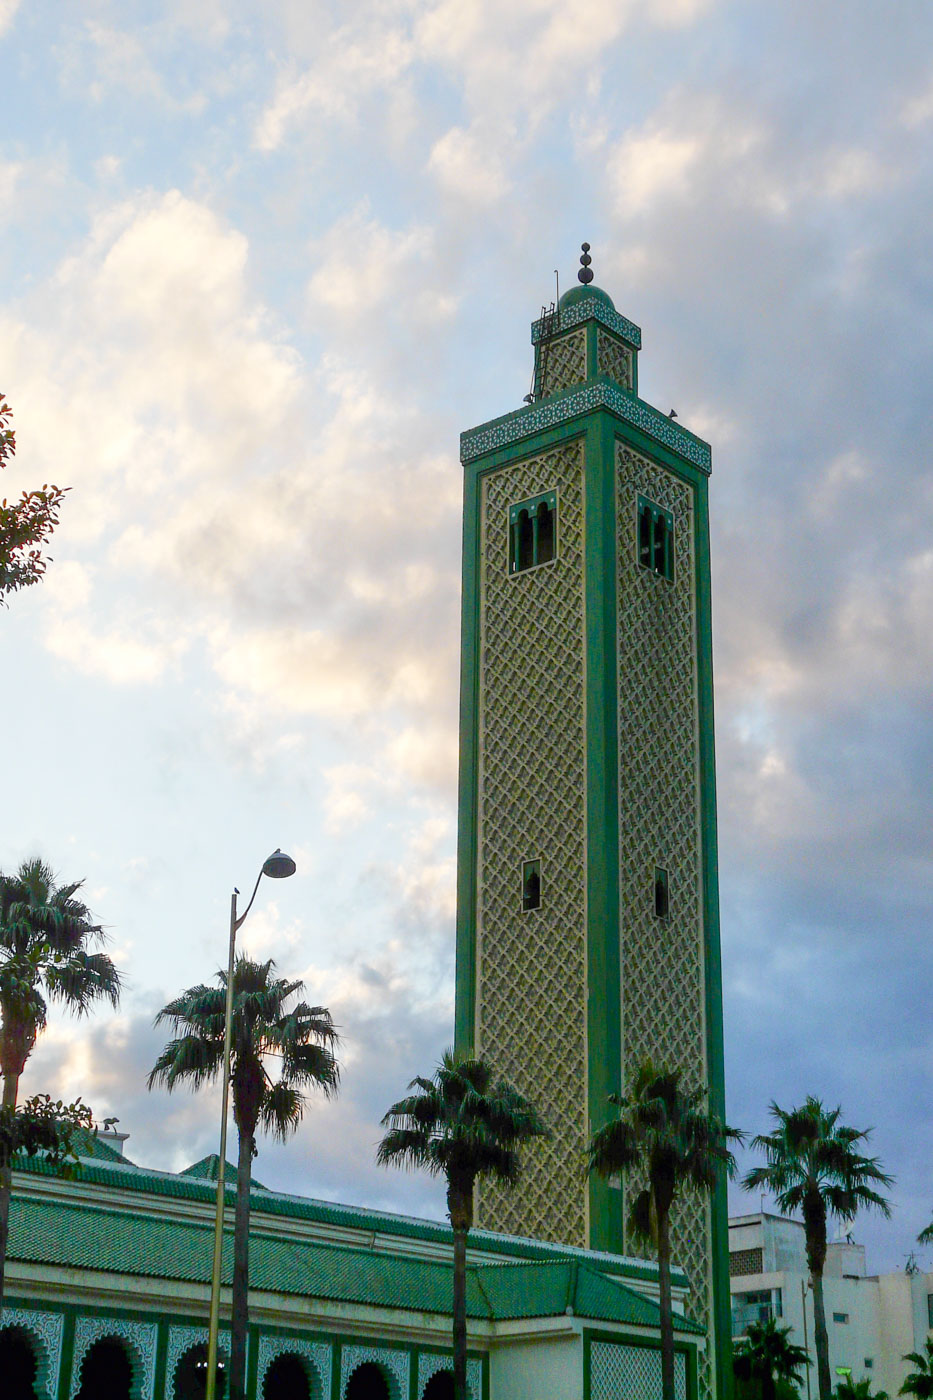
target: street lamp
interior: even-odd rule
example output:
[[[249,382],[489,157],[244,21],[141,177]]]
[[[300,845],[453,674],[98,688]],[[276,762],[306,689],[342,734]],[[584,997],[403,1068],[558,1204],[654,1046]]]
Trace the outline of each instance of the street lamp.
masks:
[[[239,891],[234,887],[231,899],[223,1058],[220,1142],[217,1182],[213,1261],[211,1285],[207,1370],[205,1400],[214,1400],[216,1384],[225,1189],[224,1184],[231,1053],[233,994],[236,934],[250,911],[263,875],[276,879],[289,877],[297,871],[295,861],[278,849],[263,862],[248,904],[242,915],[237,915],[237,898]]]

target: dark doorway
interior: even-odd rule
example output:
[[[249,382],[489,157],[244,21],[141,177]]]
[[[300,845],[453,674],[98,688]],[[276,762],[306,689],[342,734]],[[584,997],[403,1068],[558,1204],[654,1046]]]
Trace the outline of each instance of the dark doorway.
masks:
[[[35,1400],[36,1394],[35,1384],[37,1377],[37,1357],[27,1333],[18,1328],[6,1327],[0,1331],[0,1374],[3,1378],[3,1394],[6,1400]]]
[[[90,1347],[83,1360],[80,1371],[81,1384],[77,1400],[130,1400],[133,1375],[131,1363],[124,1344],[117,1339],[105,1339],[96,1342]]]
[[[208,1347],[204,1342],[189,1348],[182,1356],[175,1369],[173,1393],[175,1400],[202,1400],[206,1393]],[[222,1400],[226,1393],[226,1369],[223,1361],[218,1361],[215,1388],[216,1400]]]
[[[453,1374],[451,1370],[444,1369],[436,1372],[429,1380],[422,1395],[422,1400],[453,1400],[454,1388]]]
[[[391,1400],[388,1384],[381,1368],[375,1362],[366,1362],[357,1367],[351,1376],[347,1388],[345,1400]]]
[[[263,1400],[311,1400],[311,1389],[304,1365],[300,1358],[294,1354],[285,1353],[277,1356],[267,1370],[263,1385]]]

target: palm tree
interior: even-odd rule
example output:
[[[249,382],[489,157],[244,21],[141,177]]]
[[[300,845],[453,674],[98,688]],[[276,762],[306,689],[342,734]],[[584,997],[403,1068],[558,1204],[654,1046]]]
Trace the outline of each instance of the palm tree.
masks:
[[[93,922],[89,909],[77,896],[83,881],[56,887],[54,872],[38,858],[23,862],[14,875],[0,874],[0,1071],[3,1081],[1,1108],[9,1115],[15,1114],[21,1076],[39,1034],[46,1026],[49,1000],[58,1001],[74,1014],[86,1014],[95,1002],[103,1000],[117,1007],[121,988],[121,977],[108,955],[88,948],[103,938],[102,928]],[[0,1162],[0,1307],[2,1302],[12,1171],[10,1162]]]
[[[733,1175],[736,1163],[727,1143],[741,1140],[741,1134],[725,1125],[704,1109],[705,1091],[681,1088],[681,1072],[656,1065],[648,1058],[636,1068],[628,1095],[609,1096],[620,1113],[595,1133],[589,1146],[588,1170],[608,1178],[635,1170],[647,1177],[647,1185],[635,1193],[629,1204],[629,1228],[633,1237],[657,1249],[663,1400],[674,1400],[674,1342],[671,1282],[670,1215],[676,1196],[684,1190],[701,1194],[712,1191],[722,1171]]]
[[[377,1150],[377,1163],[425,1169],[433,1175],[446,1177],[448,1211],[453,1233],[453,1298],[452,1321],[454,1400],[466,1400],[466,1245],[473,1218],[475,1181],[487,1177],[512,1186],[520,1176],[520,1145],[548,1132],[532,1104],[504,1079],[496,1079],[492,1067],[484,1060],[447,1051],[430,1079],[417,1077],[407,1087],[416,1091],[391,1106],[381,1121],[386,1130]]]
[[[889,1400],[888,1392],[882,1390],[872,1391],[872,1381],[867,1377],[854,1382],[850,1376],[846,1376],[838,1383],[835,1390],[835,1400]]]
[[[338,1038],[328,1009],[292,1000],[304,990],[303,982],[275,977],[273,959],[261,964],[239,956],[234,969],[231,1055],[231,1079],[234,1117],[238,1132],[237,1198],[235,1207],[230,1380],[230,1400],[241,1400],[245,1392],[246,1337],[248,1321],[248,1256],[251,1172],[257,1132],[260,1128],[284,1142],[295,1132],[306,1108],[305,1088],[316,1086],[328,1097],[337,1092],[340,1071],[334,1052]],[[194,1091],[218,1076],[223,1066],[227,973],[218,972],[218,987],[199,985],[187,989],[158,1013],[155,1024],[170,1022],[175,1037],[163,1048],[148,1079],[148,1087],[161,1082],[171,1091],[178,1082],[187,1082]],[[278,1058],[278,1077],[274,1081],[266,1071],[265,1059]]]
[[[782,1211],[802,1211],[808,1263],[814,1298],[814,1332],[820,1400],[831,1400],[832,1393],[823,1289],[823,1274],[827,1245],[827,1220],[829,1213],[845,1223],[853,1220],[860,1208],[876,1208],[886,1217],[890,1215],[889,1203],[874,1187],[890,1187],[893,1179],[882,1170],[878,1159],[862,1156],[857,1147],[867,1139],[871,1130],[859,1130],[838,1124],[841,1108],[826,1110],[820,1100],[809,1096],[801,1107],[785,1111],[773,1102],[769,1110],[776,1126],[773,1133],[755,1136],[751,1146],[765,1153],[766,1165],[751,1169],[742,1182],[748,1191],[770,1190]]]
[[[792,1387],[800,1382],[800,1368],[809,1365],[809,1355],[804,1349],[789,1341],[792,1327],[778,1325],[773,1317],[761,1323],[749,1322],[745,1337],[736,1346],[734,1364],[737,1375],[745,1375],[760,1382],[762,1400],[775,1400],[778,1382]]]
[[[923,1352],[912,1352],[905,1355],[903,1359],[911,1363],[915,1369],[907,1375],[898,1393],[914,1396],[918,1400],[933,1400],[933,1337],[928,1337],[925,1342]]]

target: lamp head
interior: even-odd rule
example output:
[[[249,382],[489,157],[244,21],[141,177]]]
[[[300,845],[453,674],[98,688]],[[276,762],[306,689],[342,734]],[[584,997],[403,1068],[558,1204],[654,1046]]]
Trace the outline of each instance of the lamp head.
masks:
[[[262,873],[271,878],[286,878],[296,873],[296,863],[292,858],[277,848],[275,852],[267,858],[262,867]]]

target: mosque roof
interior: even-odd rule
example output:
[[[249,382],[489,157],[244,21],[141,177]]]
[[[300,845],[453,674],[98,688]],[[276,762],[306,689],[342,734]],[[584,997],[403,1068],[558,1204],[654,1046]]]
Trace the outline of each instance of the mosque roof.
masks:
[[[213,1233],[211,1222],[89,1205],[85,1200],[14,1194],[11,1204],[8,1259],[34,1264],[203,1284],[210,1281]],[[321,1242],[315,1239],[275,1236],[250,1229],[250,1289],[313,1297],[321,1300],[449,1315],[452,1302],[452,1274],[449,1261]],[[469,1317],[491,1321],[565,1314],[569,1309],[580,1316],[618,1324],[658,1327],[658,1306],[629,1287],[574,1259],[538,1262],[472,1264],[468,1267],[467,1310]],[[225,1240],[224,1281],[229,1283],[232,1271],[232,1235]],[[678,1318],[679,1331],[700,1332],[696,1324]]]

